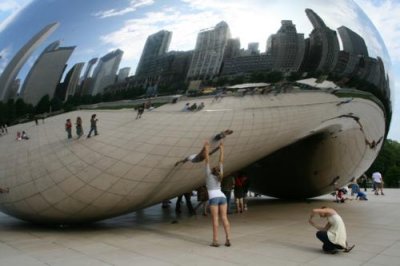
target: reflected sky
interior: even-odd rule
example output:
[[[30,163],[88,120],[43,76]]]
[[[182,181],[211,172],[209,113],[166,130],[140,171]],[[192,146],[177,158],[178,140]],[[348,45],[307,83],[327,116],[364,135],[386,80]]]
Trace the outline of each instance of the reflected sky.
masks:
[[[41,29],[48,24],[56,21],[60,22],[60,26],[36,51],[28,61],[18,76],[23,78],[40,53],[50,43],[61,39],[61,46],[77,46],[68,63],[67,72],[76,62],[86,62],[94,57],[100,57],[117,48],[125,52],[119,68],[131,67],[131,76],[135,70],[147,37],[151,34],[163,29],[173,32],[170,49],[184,51],[194,49],[197,35],[201,29],[212,27],[222,20],[228,22],[233,38],[240,38],[242,47],[247,47],[248,42],[259,42],[260,51],[265,51],[266,41],[268,37],[279,29],[281,20],[292,20],[296,26],[298,33],[304,33],[307,38],[313,28],[304,11],[305,8],[311,8],[322,18],[328,27],[335,30],[343,24],[362,36],[365,40],[371,57],[381,56],[388,65],[388,54],[378,33],[364,13],[351,1],[324,1],[314,0],[292,1],[269,1],[255,0],[237,1],[230,3],[221,0],[167,0],[163,1],[143,0],[123,0],[113,1],[103,0],[89,1],[67,0],[41,0],[32,2],[18,14],[0,34],[0,70],[1,72],[19,48]]]

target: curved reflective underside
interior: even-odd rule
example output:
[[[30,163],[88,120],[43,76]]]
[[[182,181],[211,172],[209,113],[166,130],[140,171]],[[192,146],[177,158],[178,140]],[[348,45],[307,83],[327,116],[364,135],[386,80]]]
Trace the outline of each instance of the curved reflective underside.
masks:
[[[10,192],[0,196],[0,210],[23,219],[45,223],[71,223],[102,219],[146,207],[195,188],[204,182],[204,163],[186,163],[175,167],[175,162],[200,151],[203,141],[228,128],[235,132],[226,138],[225,172],[230,174],[243,169],[252,177],[252,190],[277,197],[302,198],[317,196],[331,191],[335,182],[342,185],[366,171],[377,156],[388,130],[391,116],[391,99],[388,56],[379,34],[362,11],[352,1],[283,1],[273,4],[262,1],[238,1],[227,4],[223,1],[88,1],[34,1],[19,13],[0,33],[0,102],[22,101],[33,106],[39,105],[44,97],[71,104],[78,99],[112,99],[129,95],[172,95],[185,92],[191,98],[147,109],[139,120],[131,110],[97,110],[100,136],[68,140],[64,128],[65,119],[82,117],[85,133],[89,130],[91,111],[73,111],[49,117],[43,124],[26,123],[8,127],[9,134],[0,137],[0,149],[8,152],[0,154],[0,187],[10,187]],[[203,102],[206,106],[199,111],[181,112],[186,101],[190,104]],[[15,141],[16,131],[28,131],[29,140]]]

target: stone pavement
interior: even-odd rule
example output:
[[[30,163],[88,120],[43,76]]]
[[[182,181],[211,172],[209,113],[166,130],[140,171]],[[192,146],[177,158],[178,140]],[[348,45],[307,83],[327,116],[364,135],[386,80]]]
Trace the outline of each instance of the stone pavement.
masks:
[[[229,216],[232,228],[232,247],[210,247],[212,232],[210,217],[205,217],[200,215],[189,217],[184,206],[180,216],[176,217],[172,203],[171,209],[161,209],[161,204],[137,212],[92,224],[75,227],[64,227],[52,228],[33,225],[0,213],[0,265],[27,265],[31,266],[42,265],[174,265],[346,265],[400,265],[400,190],[385,189],[386,196],[375,196],[368,190],[369,201],[348,201],[343,204],[334,203],[330,194],[307,201],[285,201],[265,197],[249,199],[249,210],[242,214],[233,214]],[[351,253],[325,254],[321,252],[321,244],[315,237],[315,229],[307,223],[310,209],[323,205],[333,207],[341,214],[347,226],[349,242],[357,245]],[[222,241],[224,238],[222,225],[220,231]],[[197,202],[194,196],[192,202]]]

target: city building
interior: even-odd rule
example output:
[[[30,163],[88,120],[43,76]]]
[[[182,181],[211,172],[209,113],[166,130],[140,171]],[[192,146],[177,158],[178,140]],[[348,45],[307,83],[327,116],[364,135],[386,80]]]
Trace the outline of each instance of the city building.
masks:
[[[269,37],[267,49],[267,54],[270,54],[273,66],[272,65],[273,70],[285,72],[297,72],[299,69],[303,60],[305,49],[304,34],[298,34],[295,25],[289,20],[281,20],[281,27],[276,34],[274,34]]]
[[[305,11],[307,16],[312,24],[314,28],[311,33],[309,38],[305,46],[306,48],[305,56],[302,64],[301,69],[306,72],[318,72],[327,73],[333,70],[336,65],[338,57],[339,47],[339,42],[337,36],[336,31],[332,30],[326,26],[323,20],[312,10],[307,8]]]
[[[40,101],[43,96],[48,95],[52,99],[54,95],[56,88],[60,82],[64,71],[66,67],[66,63],[70,57],[76,46],[68,47],[60,47],[60,41],[55,41],[48,46],[41,54],[35,62],[28,74],[23,84],[21,93],[25,102],[33,105],[34,107]]]
[[[93,76],[93,82],[91,85],[91,89],[89,94],[94,95],[99,94],[103,94],[104,88],[115,83],[117,72],[123,55],[123,51],[119,49],[111,52],[100,58],[100,59],[94,71]]]
[[[222,64],[224,54],[226,46],[228,41],[231,37],[229,26],[226,22],[222,21],[213,28],[209,29],[204,29],[198,34],[195,48],[190,66],[187,75],[187,79],[191,80],[196,79],[211,79],[214,77],[219,75]]]
[[[126,68],[121,68],[118,73],[117,80],[118,83],[121,82],[125,81],[126,78],[128,78],[131,68],[129,67],[124,67]]]
[[[154,59],[167,53],[171,41],[172,33],[166,30],[162,30],[158,32],[149,36],[146,41],[143,51],[136,70],[136,76],[140,76],[147,75],[150,73],[154,72]]]
[[[81,62],[80,63],[76,63],[68,72],[64,80],[64,82],[66,86],[66,91],[65,96],[59,99],[66,100],[71,96],[75,95],[79,86],[80,76],[85,63]]]

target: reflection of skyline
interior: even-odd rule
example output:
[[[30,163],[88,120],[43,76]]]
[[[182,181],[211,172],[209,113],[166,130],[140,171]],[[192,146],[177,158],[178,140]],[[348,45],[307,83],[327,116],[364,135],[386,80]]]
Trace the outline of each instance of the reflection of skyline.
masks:
[[[144,86],[152,85],[168,80],[164,84],[174,81],[185,76],[189,79],[217,77],[219,74],[230,75],[246,74],[246,72],[263,71],[295,71],[300,70],[306,72],[319,71],[325,73],[333,71],[340,74],[348,74],[359,73],[360,77],[377,85],[382,81],[380,71],[384,68],[376,66],[379,61],[366,59],[361,60],[357,51],[349,51],[349,43],[355,47],[354,42],[345,41],[350,38],[338,31],[341,37],[344,50],[339,52],[338,38],[335,31],[328,28],[320,17],[310,9],[306,9],[306,13],[314,28],[304,43],[301,38],[302,34],[292,35],[297,30],[291,20],[282,21],[282,25],[276,34],[272,34],[268,41],[269,51],[257,53],[255,47],[259,43],[253,43],[253,47],[246,50],[242,49],[235,51],[241,43],[233,48],[235,40],[223,37],[221,43],[212,48],[206,46],[200,47],[202,40],[219,39],[211,36],[220,36],[215,32],[206,30],[199,33],[196,47],[193,52],[193,56],[189,65],[185,63],[191,55],[190,51],[183,55],[184,52],[167,52],[171,39],[172,32],[161,44],[161,54],[148,56],[146,50],[147,42],[136,72],[138,74],[134,79],[134,84]],[[112,86],[117,79],[118,68],[114,65],[113,70],[107,74],[96,74],[99,70],[91,76],[83,77],[80,92],[93,94],[100,93],[108,86]],[[178,54],[186,58],[180,63],[175,62]],[[181,69],[178,73],[171,68],[172,64],[176,67],[177,63]],[[359,59],[364,65],[362,70],[357,69]],[[304,49],[304,55],[300,68],[299,64]],[[353,34],[346,34],[353,37],[357,34],[349,29]],[[70,88],[69,91],[75,91],[77,88]],[[103,75],[108,76],[106,82]],[[233,55],[227,55],[229,50]],[[378,74],[378,78],[371,77]],[[146,74],[143,72],[143,63]],[[175,76],[171,78],[172,71]],[[228,31],[230,26],[226,25]],[[118,64],[122,59],[122,54]],[[297,40],[293,39],[295,35]]]

